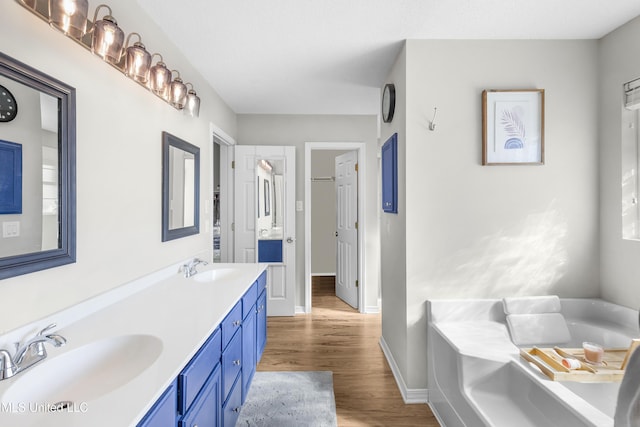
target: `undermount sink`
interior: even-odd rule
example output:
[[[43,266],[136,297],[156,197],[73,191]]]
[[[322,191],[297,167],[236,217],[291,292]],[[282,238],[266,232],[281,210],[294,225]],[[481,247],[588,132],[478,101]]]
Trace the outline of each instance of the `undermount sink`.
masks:
[[[159,338],[149,335],[123,335],[95,341],[58,356],[50,356],[33,367],[17,375],[13,383],[2,396],[1,402],[26,405],[36,403],[54,404],[64,401],[79,403],[89,401],[119,388],[138,376],[158,358],[163,348],[163,343]]]
[[[200,272],[193,276],[193,280],[200,282],[212,282],[231,277],[235,274],[238,274],[238,270],[231,268],[219,268],[207,270]]]

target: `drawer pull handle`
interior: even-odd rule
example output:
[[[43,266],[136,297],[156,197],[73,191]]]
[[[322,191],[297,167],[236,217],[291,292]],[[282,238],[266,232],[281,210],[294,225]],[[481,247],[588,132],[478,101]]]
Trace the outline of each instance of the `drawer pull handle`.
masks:
[[[240,412],[240,407],[237,407],[233,409],[233,412],[238,413]]]
[[[237,360],[233,360],[233,365],[239,366],[241,362],[239,359]]]
[[[242,321],[241,320],[237,320],[233,322],[233,326],[237,326],[236,327],[241,325],[242,323]]]

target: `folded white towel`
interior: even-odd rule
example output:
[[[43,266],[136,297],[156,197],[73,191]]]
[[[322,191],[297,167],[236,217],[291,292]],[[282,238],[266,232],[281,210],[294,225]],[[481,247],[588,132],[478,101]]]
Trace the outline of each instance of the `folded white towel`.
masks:
[[[506,316],[507,324],[513,343],[519,346],[536,345],[549,345],[566,344],[571,340],[571,336],[567,326],[563,315],[559,313],[543,313],[539,314],[510,314]]]
[[[503,308],[505,314],[524,314],[547,313],[561,313],[561,305],[559,297],[555,295],[551,295],[549,296],[539,296],[517,297],[509,297],[503,298]]]

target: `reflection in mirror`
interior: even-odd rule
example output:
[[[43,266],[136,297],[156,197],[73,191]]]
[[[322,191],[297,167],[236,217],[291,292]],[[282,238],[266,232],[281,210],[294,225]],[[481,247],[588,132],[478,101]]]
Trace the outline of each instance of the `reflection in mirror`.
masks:
[[[256,193],[258,210],[257,209],[256,227],[258,234],[258,239],[282,239],[283,215],[283,178],[284,160],[262,159],[257,162],[256,171],[258,185]]]
[[[199,148],[166,132],[163,132],[163,182],[162,241],[166,241],[199,233]]]
[[[0,279],[75,262],[75,89],[5,55],[0,52],[0,85],[15,98],[17,112],[11,120],[2,120],[0,137],[4,142],[5,147],[12,145],[16,148],[11,155],[5,150],[0,150],[0,204],[12,197],[19,202],[19,208],[12,210],[0,210]],[[15,193],[10,196],[7,192],[6,183],[10,183]],[[12,161],[20,167],[6,168]]]

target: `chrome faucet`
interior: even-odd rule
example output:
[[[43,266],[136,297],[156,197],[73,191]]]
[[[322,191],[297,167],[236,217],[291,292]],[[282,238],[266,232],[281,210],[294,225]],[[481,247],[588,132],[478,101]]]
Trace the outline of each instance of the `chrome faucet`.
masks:
[[[184,278],[188,278],[198,273],[197,272],[196,266],[200,264],[206,265],[209,263],[197,257],[196,257],[188,263],[183,264],[179,271],[184,273]]]
[[[42,330],[35,336],[21,345],[16,343],[16,351],[13,358],[7,350],[0,350],[0,380],[9,378],[27,369],[47,357],[47,352],[45,346],[46,342],[57,348],[66,344],[66,339],[58,334],[44,334],[57,326],[54,322]]]

